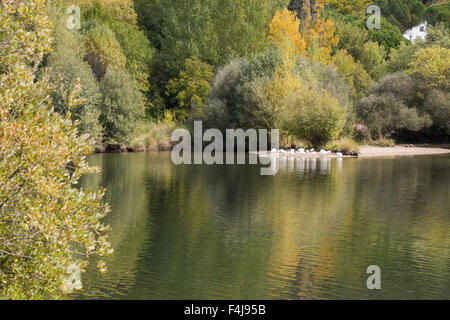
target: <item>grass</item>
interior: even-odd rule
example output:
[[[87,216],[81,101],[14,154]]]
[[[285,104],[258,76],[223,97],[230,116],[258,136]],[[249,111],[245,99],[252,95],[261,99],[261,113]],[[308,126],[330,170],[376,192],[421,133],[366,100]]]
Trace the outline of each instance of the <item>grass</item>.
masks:
[[[170,150],[172,146],[171,141],[171,137],[172,133],[177,127],[174,121],[165,121],[158,123],[144,123],[139,126],[136,131],[136,138],[132,140],[131,146],[144,151],[165,151]]]
[[[368,144],[372,146],[383,147],[393,147],[396,145],[394,140],[393,139],[389,139],[384,138],[380,139],[368,142],[370,143]]]
[[[357,155],[359,152],[359,147],[358,143],[353,140],[345,137],[338,140],[334,140],[327,143],[324,147],[326,150],[330,150],[334,152],[340,152],[344,154],[345,155]]]

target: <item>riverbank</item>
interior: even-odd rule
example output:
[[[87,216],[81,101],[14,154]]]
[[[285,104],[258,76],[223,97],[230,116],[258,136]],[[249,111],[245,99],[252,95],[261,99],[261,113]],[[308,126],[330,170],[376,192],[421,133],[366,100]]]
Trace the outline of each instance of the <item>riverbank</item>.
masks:
[[[450,149],[447,145],[445,146],[417,146],[407,147],[403,145],[399,145],[394,147],[387,147],[365,146],[360,146],[360,150],[358,156],[363,158],[372,157],[381,157],[404,156],[429,155],[443,154],[450,153]]]
[[[359,151],[358,154],[352,155],[343,155],[335,153],[323,154],[318,153],[312,154],[293,154],[287,153],[257,152],[258,156],[265,157],[279,156],[282,157],[295,157],[299,158],[303,157],[316,158],[338,158],[358,157],[362,158],[377,157],[389,157],[406,156],[429,155],[447,154],[450,153],[450,145],[428,146],[424,145],[422,146],[404,145],[400,145],[393,147],[381,147],[364,145],[359,147]]]

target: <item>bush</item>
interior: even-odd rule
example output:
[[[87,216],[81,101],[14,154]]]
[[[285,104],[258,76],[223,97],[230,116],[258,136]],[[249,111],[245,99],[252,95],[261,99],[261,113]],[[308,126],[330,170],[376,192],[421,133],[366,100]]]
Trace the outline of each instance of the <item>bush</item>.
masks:
[[[102,105],[100,119],[105,131],[105,142],[110,143],[124,143],[128,142],[137,122],[144,116],[144,105],[142,95],[138,88],[136,81],[125,71],[119,71],[109,68],[100,84],[100,91],[102,95]]]
[[[383,77],[380,82],[369,89],[366,97],[362,98],[357,105],[357,111],[359,116],[369,128],[373,136],[380,138],[384,138],[386,134],[392,134],[401,129],[407,129],[411,131],[418,131],[430,125],[431,121],[428,115],[423,115],[415,108],[409,106],[417,96],[415,93],[416,84],[412,78],[408,75],[403,73],[399,73]]]
[[[330,93],[324,90],[313,90],[305,88],[302,92],[296,92],[287,98],[285,109],[286,125],[285,123],[286,130],[299,138],[309,140],[314,146],[318,146],[338,137],[344,126],[346,118],[346,114],[337,101]]]
[[[334,152],[340,152],[346,155],[357,155],[359,152],[359,145],[353,140],[349,138],[342,138],[340,139],[331,141],[325,144],[323,148],[327,150],[330,150]]]

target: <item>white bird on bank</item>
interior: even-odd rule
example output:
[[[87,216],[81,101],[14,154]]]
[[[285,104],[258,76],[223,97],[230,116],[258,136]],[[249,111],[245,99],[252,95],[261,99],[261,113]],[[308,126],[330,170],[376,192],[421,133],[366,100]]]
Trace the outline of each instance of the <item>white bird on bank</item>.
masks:
[[[290,155],[295,155],[295,150],[293,149],[292,148],[289,152]]]
[[[275,148],[271,150],[271,153],[276,153],[279,151]]]
[[[344,155],[340,152],[338,152],[337,155],[338,157],[342,157]]]
[[[308,151],[313,152],[316,150],[313,148],[312,148]]]
[[[303,148],[301,148],[296,151],[300,153],[302,152],[305,152],[305,149]]]
[[[315,151],[310,152],[311,155],[316,155],[318,153]]]
[[[322,149],[321,151],[320,149],[320,154],[322,155],[326,155],[329,153],[327,151]]]

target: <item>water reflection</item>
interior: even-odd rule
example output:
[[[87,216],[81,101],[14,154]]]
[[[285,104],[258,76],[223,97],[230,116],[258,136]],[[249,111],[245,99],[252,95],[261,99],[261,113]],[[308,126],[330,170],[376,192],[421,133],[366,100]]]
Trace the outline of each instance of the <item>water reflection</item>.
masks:
[[[89,161],[104,168],[101,175],[85,177],[82,185],[89,188],[108,187],[107,200],[114,210],[107,219],[113,229],[110,239],[117,252],[108,262],[110,272],[103,277],[90,269],[84,276],[84,290],[76,294],[75,298],[188,299],[222,299],[379,298],[448,298],[450,293],[449,271],[450,257],[450,209],[449,196],[450,160],[449,156],[387,159],[369,159],[279,158],[279,173],[275,176],[261,176],[259,166],[245,165],[171,165],[169,154],[94,155]],[[365,286],[367,265],[378,264],[382,271],[382,291],[368,291]]]

